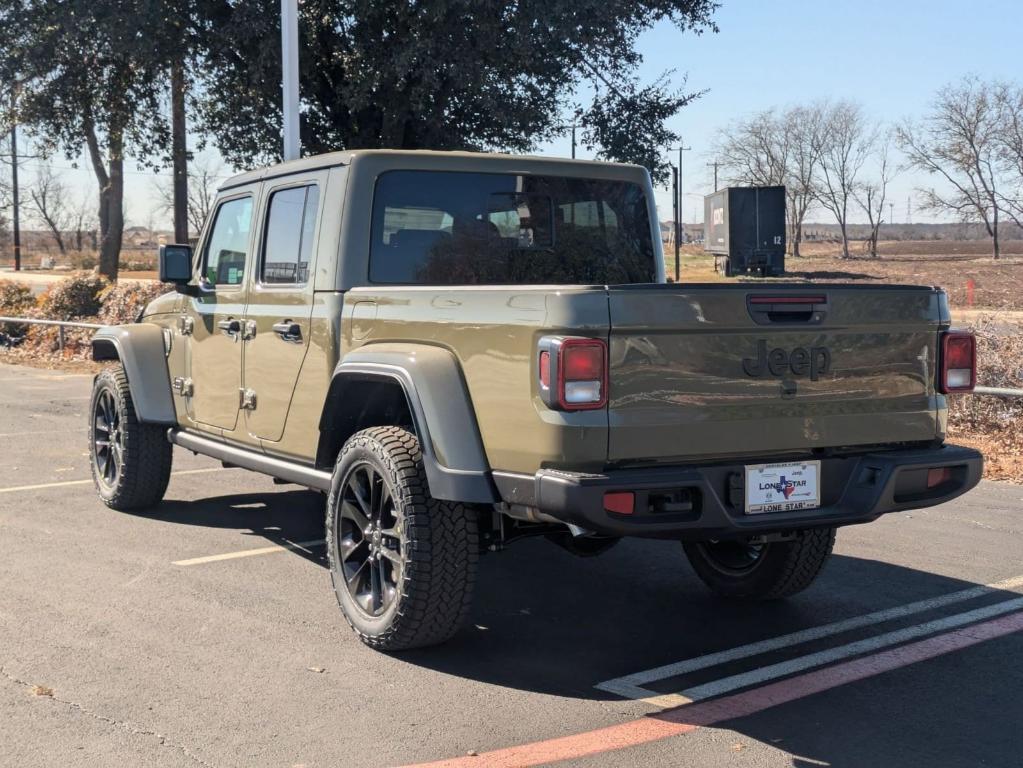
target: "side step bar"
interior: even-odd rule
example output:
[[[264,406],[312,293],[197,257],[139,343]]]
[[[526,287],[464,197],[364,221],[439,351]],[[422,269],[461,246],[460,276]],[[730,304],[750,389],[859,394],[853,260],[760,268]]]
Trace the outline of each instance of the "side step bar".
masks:
[[[316,490],[326,491],[330,489],[331,473],[311,467],[268,456],[251,450],[230,445],[216,440],[177,429],[172,427],[167,434],[169,441],[188,450],[217,459],[225,463],[271,476],[290,483],[294,483]]]

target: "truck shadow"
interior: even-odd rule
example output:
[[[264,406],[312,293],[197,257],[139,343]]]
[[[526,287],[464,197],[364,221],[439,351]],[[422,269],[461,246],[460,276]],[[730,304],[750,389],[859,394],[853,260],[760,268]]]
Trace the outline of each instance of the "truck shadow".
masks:
[[[305,490],[287,490],[274,493],[244,493],[205,498],[193,501],[166,499],[156,507],[131,513],[139,517],[186,525],[239,530],[243,536],[251,537],[253,548],[270,544],[286,545],[324,539],[324,496],[318,493]],[[294,554],[326,567],[326,559],[323,546],[294,550]]]
[[[392,661],[486,684],[513,702],[516,691],[581,701],[599,701],[627,716],[640,716],[643,710],[593,686],[606,680],[891,607],[967,589],[974,583],[875,560],[835,554],[815,586],[788,601],[772,603],[731,603],[713,598],[692,574],[677,542],[626,540],[599,557],[577,558],[543,539],[530,539],[481,558],[474,608],[468,626],[444,646],[392,655]],[[720,724],[729,731],[728,744],[757,742],[789,753],[775,757],[798,766],[827,764],[833,766],[888,765],[911,766],[1006,764],[1006,754],[1018,754],[1022,739],[1011,723],[1023,721],[1023,698],[1015,694],[1023,683],[1020,667],[1005,660],[1023,657],[1023,635],[1017,634]],[[167,501],[143,516],[181,524],[237,529],[252,537],[252,547],[320,539],[323,535],[323,497],[305,490],[231,495],[195,501]],[[1007,598],[1006,592],[803,645],[690,673],[685,678],[649,684],[661,692],[673,691]],[[326,566],[321,547],[294,554]],[[949,685],[955,688],[954,713],[949,710]],[[345,653],[373,653],[352,646]],[[324,599],[333,599],[324,581]]]

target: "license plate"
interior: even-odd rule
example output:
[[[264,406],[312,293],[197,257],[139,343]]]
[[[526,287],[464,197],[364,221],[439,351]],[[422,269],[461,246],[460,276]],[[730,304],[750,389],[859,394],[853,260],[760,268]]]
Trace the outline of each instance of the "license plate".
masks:
[[[809,461],[798,463],[785,463],[750,465],[746,467],[746,475],[745,510],[746,514],[757,514],[815,508],[820,506],[819,485],[820,461]]]

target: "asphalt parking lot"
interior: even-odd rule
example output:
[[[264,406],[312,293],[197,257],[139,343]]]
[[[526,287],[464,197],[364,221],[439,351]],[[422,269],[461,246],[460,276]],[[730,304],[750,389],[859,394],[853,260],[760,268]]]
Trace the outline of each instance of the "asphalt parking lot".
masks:
[[[576,559],[543,540],[527,541],[483,559],[471,626],[445,647],[390,656],[367,650],[350,633],[335,604],[321,546],[323,514],[320,496],[180,452],[165,503],[142,514],[116,514],[96,500],[89,479],[85,425],[91,377],[0,364],[0,766],[392,766],[444,760],[453,765],[706,766],[1017,766],[1023,764],[1023,487],[985,482],[969,496],[935,509],[889,516],[875,524],[840,531],[835,556],[813,589],[783,604],[726,604],[713,599],[691,574],[677,543],[628,541],[597,558]]]

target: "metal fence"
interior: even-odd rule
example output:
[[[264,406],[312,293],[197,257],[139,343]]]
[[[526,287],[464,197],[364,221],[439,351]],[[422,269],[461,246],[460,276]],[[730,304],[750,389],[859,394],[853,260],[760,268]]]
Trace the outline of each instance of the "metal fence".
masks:
[[[60,351],[64,351],[65,341],[65,328],[79,328],[95,330],[106,326],[100,324],[68,321],[60,321],[40,319],[0,316],[0,323],[52,326],[58,327],[58,347]]]
[[[106,326],[100,324],[68,321],[64,321],[0,316],[0,323],[32,324],[58,327],[58,341],[59,349],[63,351],[65,342],[64,329],[69,328],[99,329]],[[1009,398],[1023,398],[1023,389],[977,386],[972,393],[976,395],[995,396]]]
[[[997,396],[1009,398],[1023,398],[1023,389],[978,386],[974,389],[973,394],[980,395]]]

